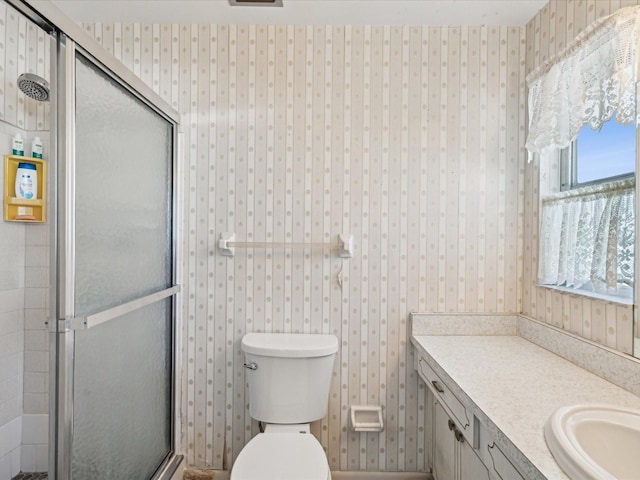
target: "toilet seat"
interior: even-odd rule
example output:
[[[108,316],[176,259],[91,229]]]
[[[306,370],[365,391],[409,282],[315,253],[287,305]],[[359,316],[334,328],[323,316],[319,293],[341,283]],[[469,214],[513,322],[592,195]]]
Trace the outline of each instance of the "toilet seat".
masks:
[[[233,466],[231,474],[231,480],[327,480],[331,478],[325,453],[321,445],[312,434],[292,432],[282,433],[267,433],[257,434],[241,451]]]

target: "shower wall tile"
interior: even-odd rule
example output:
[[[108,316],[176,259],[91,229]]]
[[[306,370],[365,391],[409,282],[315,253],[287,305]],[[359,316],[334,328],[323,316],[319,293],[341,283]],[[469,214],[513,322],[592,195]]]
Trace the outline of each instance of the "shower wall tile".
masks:
[[[21,73],[33,73],[39,75],[49,82],[50,62],[50,50],[49,35],[19,13],[5,2],[0,2],[0,57],[3,61],[3,67],[0,71],[0,121],[26,130],[43,131],[49,131],[49,102],[38,102],[25,96],[17,87],[17,79]],[[29,139],[29,149],[31,144]]]
[[[26,244],[26,267],[42,267],[49,268],[49,247],[41,245],[32,245]]]
[[[29,225],[26,231],[25,240],[25,294],[24,317],[25,347],[25,372],[23,409],[25,415],[46,415],[49,411],[49,321],[50,269],[49,224],[43,225]],[[48,159],[49,147],[49,132],[38,132],[43,142],[44,157]],[[30,452],[34,452],[36,447],[32,445]],[[49,194],[53,190],[49,184]],[[30,132],[32,137],[36,132]],[[37,462],[40,467],[43,462]],[[49,202],[53,201],[50,196]]]
[[[8,480],[20,470],[21,426],[23,410],[24,338],[25,254],[25,244],[26,228],[24,224],[0,221],[0,265],[0,480]],[[10,151],[12,136],[18,133],[25,137],[25,131],[0,120],[0,151]],[[0,168],[0,186],[4,185],[4,168]]]
[[[180,25],[85,23],[85,29],[181,113],[185,149],[187,239],[184,338],[183,438],[189,466],[229,469],[243,446],[258,431],[247,410],[248,399],[239,340],[249,331],[333,333],[341,340],[331,383],[328,416],[312,428],[327,452],[331,470],[406,471],[424,470],[428,461],[424,424],[425,388],[414,373],[412,348],[408,345],[407,316],[410,311],[512,313],[521,311],[524,192],[524,180],[525,30],[520,27],[487,27],[441,28],[373,26]],[[221,232],[235,231],[237,240],[263,242],[332,242],[342,232],[354,234],[355,255],[345,261],[333,254],[307,250],[237,249],[235,258],[221,256],[215,247]],[[352,434],[347,424],[348,406],[354,404],[379,404],[385,408],[385,431],[378,434]]]
[[[9,480],[18,473],[20,472],[21,443],[22,433],[22,417],[20,416],[5,424],[0,427],[0,479],[5,480]]]
[[[632,353],[633,343],[633,306],[612,303],[605,301],[571,294],[537,286],[538,257],[539,243],[538,237],[540,192],[540,171],[546,167],[539,165],[539,159],[525,165],[524,262],[524,286],[522,294],[522,311],[526,315],[625,353]],[[552,0],[526,25],[526,73],[530,73],[547,60],[562,51],[583,29],[597,18],[610,14],[623,7],[640,4],[639,0]]]
[[[32,100],[19,91],[16,84],[18,76],[25,72],[38,74],[49,81],[50,53],[49,36],[41,29],[18,13],[4,1],[0,5],[0,58],[4,59],[0,73],[0,134],[2,138],[2,153],[11,153],[11,137],[19,132],[25,141],[25,149],[27,154],[34,136],[41,136],[45,145],[44,157],[48,159],[49,104]],[[48,234],[48,225],[25,225],[2,222],[0,226],[0,249],[7,258],[0,258],[0,289],[14,288],[20,284],[20,328],[21,356],[32,358],[29,354],[36,353],[48,356],[48,347],[46,313],[48,302],[49,273]],[[23,358],[20,369],[21,385],[19,413],[34,413],[43,414],[48,412],[48,392],[47,381],[41,380],[48,375],[48,361],[39,363],[35,372],[30,370],[33,363]],[[4,268],[12,264],[18,268],[9,272]],[[40,309],[40,316],[34,314],[34,309]],[[28,391],[22,392],[23,381]],[[21,233],[16,239],[16,231]],[[17,245],[9,245],[15,240]],[[0,412],[4,413],[4,408],[0,407]]]
[[[25,472],[40,472],[47,471],[48,467],[48,415],[35,415],[25,414],[23,418],[22,429],[22,442],[21,469]]]

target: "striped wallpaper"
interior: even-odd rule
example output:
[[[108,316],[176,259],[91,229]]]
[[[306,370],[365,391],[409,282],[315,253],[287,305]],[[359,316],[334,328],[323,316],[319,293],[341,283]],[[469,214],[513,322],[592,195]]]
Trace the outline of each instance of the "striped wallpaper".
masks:
[[[524,280],[522,307],[524,314],[564,329],[625,353],[631,353],[633,344],[633,307],[537,287],[538,228],[539,220],[539,194],[540,178],[547,179],[551,173],[536,160],[526,165],[525,171]],[[530,72],[547,59],[559,52],[583,29],[597,18],[610,14],[622,7],[638,4],[638,0],[552,0],[526,25],[526,73]]]
[[[107,24],[85,24],[86,30],[183,114],[188,176],[188,315],[185,334],[186,382],[184,394],[185,442],[189,465],[227,469],[257,429],[249,417],[239,339],[248,331],[326,332],[341,339],[332,384],[328,417],[313,426],[334,470],[408,471],[425,469],[424,392],[413,370],[412,349],[407,345],[407,312],[520,312],[523,244],[524,28],[519,27],[427,28],[422,27]],[[222,231],[235,231],[238,240],[331,242],[341,231],[354,234],[356,255],[348,260],[317,252],[294,250],[244,250],[231,259],[217,254],[216,241]],[[380,434],[354,434],[348,431],[348,405],[382,404],[387,428]]]
[[[182,407],[184,440],[190,466],[228,468],[257,428],[249,417],[239,341],[246,331],[333,332],[341,341],[334,372],[328,417],[313,427],[326,450],[332,470],[407,471],[426,468],[424,420],[425,392],[413,371],[412,349],[407,347],[407,312],[522,312],[627,353],[631,342],[631,308],[536,288],[539,164],[524,164],[525,74],[559,50],[592,20],[637,0],[552,1],[525,27],[427,27],[85,24],[91,35],[181,112],[185,139],[188,204],[187,316],[185,324],[185,372]],[[45,36],[22,19],[0,21],[0,55],[8,59],[0,73],[0,120],[27,130],[48,130],[48,115],[41,104],[25,103],[14,83],[21,70],[48,73]],[[324,253],[297,250],[239,251],[234,259],[220,256],[215,249],[218,235],[233,230],[240,241],[332,241],[341,231],[355,235],[355,256],[347,261]],[[382,434],[354,434],[348,431],[348,405],[383,404],[387,426]]]

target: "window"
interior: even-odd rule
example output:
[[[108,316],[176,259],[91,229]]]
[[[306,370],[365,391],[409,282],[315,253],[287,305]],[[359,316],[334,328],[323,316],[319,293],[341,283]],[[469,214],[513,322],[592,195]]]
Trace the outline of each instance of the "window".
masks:
[[[627,178],[633,178],[635,170],[635,142],[636,128],[632,125],[622,125],[616,122],[615,114],[611,120],[603,124],[601,130],[593,130],[587,124],[582,128],[576,140],[573,141],[570,147],[562,151],[561,178],[561,190],[568,190],[578,188],[582,186]]]
[[[633,295],[635,234],[635,183],[636,127],[617,124],[614,117],[597,132],[585,126],[571,146],[560,153],[560,185],[556,192],[542,198],[539,276],[539,284],[569,289],[577,293],[592,292],[596,294],[631,299]]]

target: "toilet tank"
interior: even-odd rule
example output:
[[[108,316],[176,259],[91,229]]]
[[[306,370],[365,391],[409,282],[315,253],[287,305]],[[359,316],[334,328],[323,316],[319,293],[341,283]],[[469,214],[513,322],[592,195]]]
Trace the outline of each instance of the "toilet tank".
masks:
[[[338,340],[334,335],[311,334],[249,333],[242,338],[242,349],[245,354],[245,365],[255,364],[256,369],[246,368],[246,376],[249,387],[249,409],[251,417],[260,421],[279,424],[298,423],[307,423],[323,418],[327,412],[329,391],[335,355],[338,347]]]

